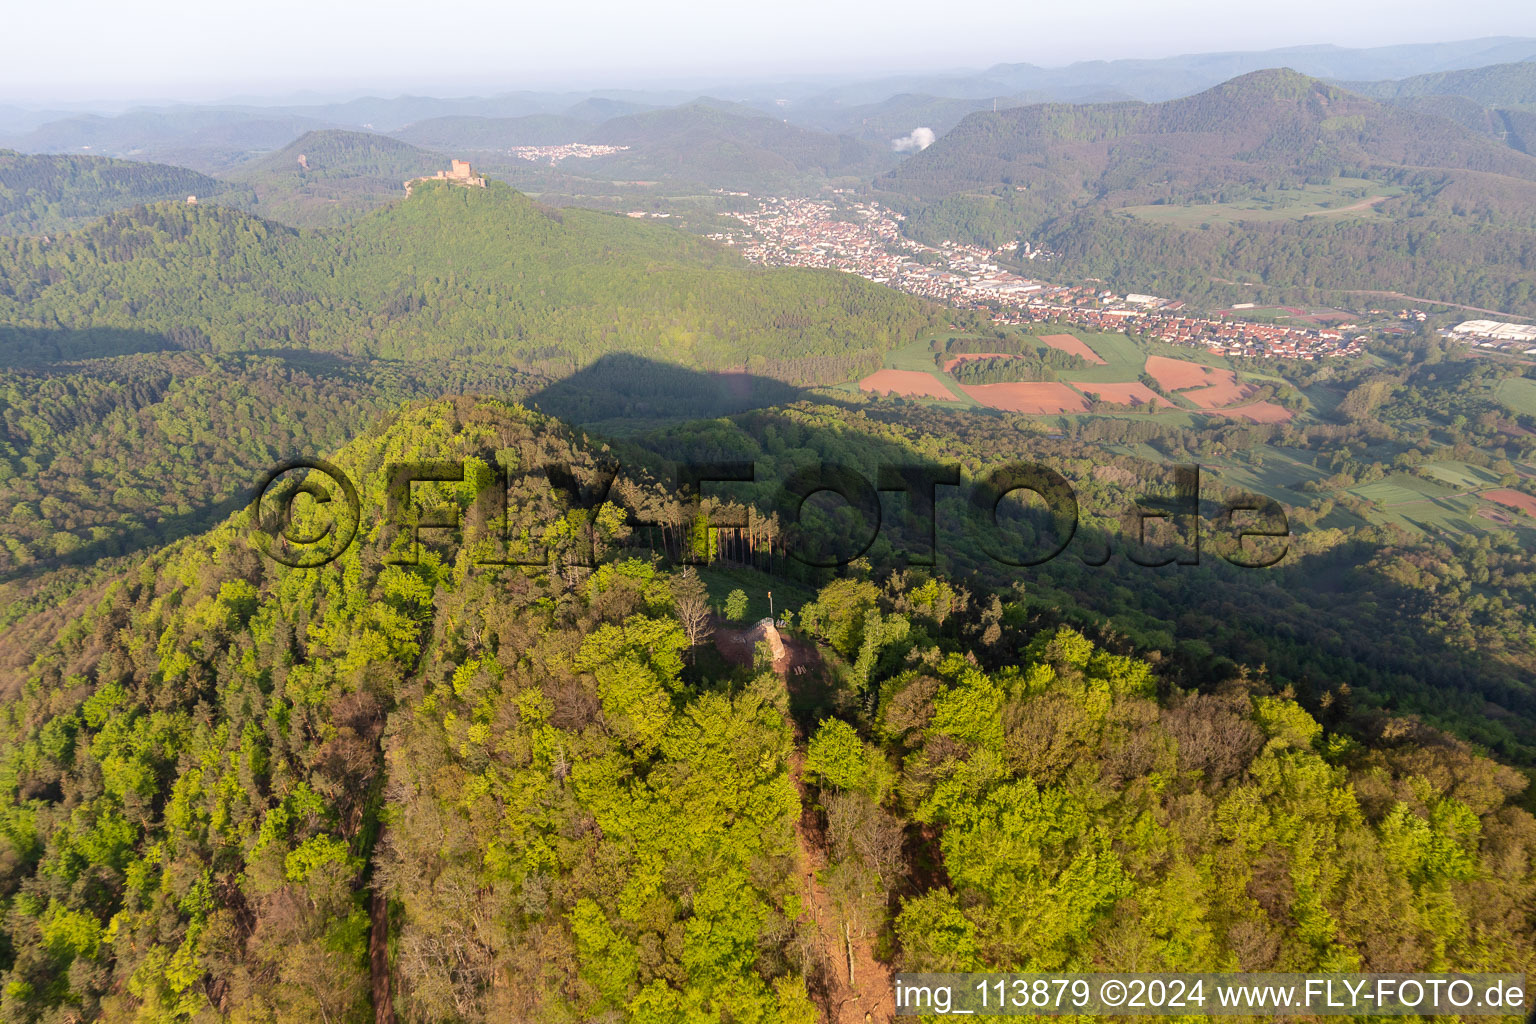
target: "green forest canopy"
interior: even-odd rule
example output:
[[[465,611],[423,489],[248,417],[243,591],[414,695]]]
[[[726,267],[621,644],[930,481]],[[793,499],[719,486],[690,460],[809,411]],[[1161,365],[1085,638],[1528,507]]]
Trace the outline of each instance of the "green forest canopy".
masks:
[[[1045,624],[1023,603],[973,600],[964,589],[923,574],[830,583],[795,618],[819,647],[824,698],[812,707],[776,674],[699,657],[677,615],[686,580],[624,552],[622,518],[596,516],[598,566],[582,570],[578,531],[544,535],[554,555],[548,568],[471,568],[469,549],[444,536],[413,565],[387,565],[369,542],[318,572],[289,571],[257,557],[243,538],[240,513],[227,529],[175,543],[79,602],[28,664],[6,674],[0,752],[5,801],[0,1011],[6,1019],[372,1021],[370,951],[383,953],[401,1020],[722,1020],[809,1024],[827,987],[793,856],[803,802],[827,825],[829,913],[860,942],[879,940],[905,970],[1531,970],[1536,819],[1509,804],[1524,780],[1421,727],[1390,723],[1367,744],[1326,729],[1286,695],[1239,673],[1203,697],[1172,687],[1124,644]],[[462,401],[424,404],[336,453],[336,464],[365,483],[364,522],[378,522],[383,462],[392,458],[446,457],[513,466],[553,455],[589,467],[597,454],[558,424],[510,406]],[[525,476],[512,493],[517,522],[548,523],[561,498]],[[806,789],[794,785],[794,700],[807,718]],[[429,498],[470,511],[480,473]]]
[[[924,303],[847,274],[748,267],[733,254],[669,228],[588,211],[544,209],[502,184],[481,189],[425,184],[410,200],[367,217],[345,232],[297,231],[229,209],[166,204],[116,213],[90,228],[47,243],[26,239],[0,239],[0,325],[44,331],[112,328],[187,338],[216,352],[294,349],[387,359],[487,358],[572,369],[610,352],[631,352],[705,371],[738,367],[798,383],[839,382],[877,367],[881,353],[911,338],[934,318]],[[77,350],[31,353],[12,345],[0,358],[84,358],[99,353]]]

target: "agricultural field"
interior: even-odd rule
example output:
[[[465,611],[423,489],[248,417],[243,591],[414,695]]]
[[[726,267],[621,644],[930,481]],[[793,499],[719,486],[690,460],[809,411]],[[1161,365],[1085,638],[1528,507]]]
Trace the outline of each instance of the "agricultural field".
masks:
[[[1039,340],[1052,348],[1077,356],[1092,364],[1099,365],[1106,365],[1106,360],[1079,338],[1073,334],[1037,334]]]
[[[1498,486],[1500,477],[1489,470],[1456,460],[1445,460],[1425,464],[1422,468],[1428,473],[1456,490],[1469,491]]]
[[[1262,401],[1218,410],[1222,415],[1243,419],[1259,424],[1272,424],[1289,422],[1292,418],[1291,411],[1275,403]]]
[[[1073,370],[1069,373],[1073,380],[1090,383],[1135,382],[1142,372],[1147,358],[1148,348],[1123,334],[1076,332],[1076,336],[1104,360],[1103,364]],[[1041,328],[1042,333],[1062,333],[1048,328]]]
[[[1507,379],[1501,382],[1496,393],[1497,400],[1506,408],[1519,415],[1536,416],[1536,380],[1521,377]]]
[[[1307,488],[1327,478],[1331,473],[1309,461],[1310,453],[1268,445],[1262,445],[1201,461],[1202,478],[1212,487],[1238,488],[1270,496],[1290,507],[1304,507],[1321,499],[1369,501],[1364,520],[1377,525],[1393,525],[1413,535],[1444,534],[1472,537],[1502,530],[1536,528],[1536,498],[1498,485],[1499,476],[1486,469],[1452,459],[1424,464],[1421,473],[1394,473],[1382,479],[1332,492]],[[1362,519],[1340,503],[1317,526],[1350,528],[1362,525]],[[1156,451],[1146,446],[1135,446],[1146,450],[1127,450],[1123,453],[1156,458]]]
[[[1532,499],[1518,492],[1498,490],[1498,475],[1486,469],[1455,460],[1426,463],[1421,469],[1428,476],[1397,473],[1380,480],[1350,488],[1343,493],[1371,502],[1370,520],[1382,524],[1394,524],[1413,533],[1481,534],[1503,527],[1527,527],[1531,524],[1508,512],[1510,508],[1520,509]]]
[[[1102,401],[1123,405],[1141,406],[1155,402],[1166,403],[1163,399],[1141,382],[1119,382],[1099,383],[1076,381],[1070,381],[1072,386],[1090,398],[1096,395]]]
[[[1329,184],[1270,188],[1252,197],[1217,203],[1183,205],[1167,204],[1124,207],[1121,212],[1148,223],[1196,229],[1203,224],[1226,224],[1298,220],[1314,217],[1345,219],[1381,219],[1380,204],[1403,193],[1403,188],[1366,179],[1341,177]]]
[[[1024,381],[961,385],[950,372],[963,361],[1008,356],[1007,352],[955,353],[939,370],[931,343],[948,337],[984,340],[975,335],[936,333],[888,353],[885,367],[847,387],[865,393],[991,408],[1030,415],[1146,415],[1153,412],[1161,418],[1180,414],[1191,425],[1187,412],[1217,415],[1259,423],[1284,423],[1292,417],[1291,411],[1271,402],[1249,401],[1257,387],[1251,380],[1280,380],[1257,374],[1238,374],[1224,357],[1200,350],[1142,344],[1120,333],[1063,332],[1059,329],[1040,328],[1029,337],[1052,348],[1080,356],[1091,364],[1070,370],[1068,381]],[[1104,402],[1130,407],[1090,413],[1088,395],[1096,395]],[[1150,374],[1169,397],[1159,395],[1140,381],[1143,374]]]
[[[1070,386],[1056,382],[1020,382],[966,386],[961,389],[982,405],[1001,410],[1029,414],[1050,414],[1068,412],[1086,412],[1088,408],[1085,398]]]
[[[1479,496],[1485,500],[1523,512],[1529,516],[1536,517],[1536,498],[1516,490],[1504,488],[1482,492]]]
[[[859,390],[875,394],[889,394],[901,397],[928,398],[944,401],[955,401],[956,397],[945,379],[948,375],[921,371],[884,368],[862,379],[859,383]]]

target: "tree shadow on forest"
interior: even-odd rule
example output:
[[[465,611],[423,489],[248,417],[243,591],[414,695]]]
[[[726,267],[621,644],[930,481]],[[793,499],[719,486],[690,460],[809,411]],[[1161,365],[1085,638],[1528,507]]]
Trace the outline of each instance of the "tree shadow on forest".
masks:
[[[1145,651],[1161,650],[1164,675],[1179,686],[1215,685],[1241,665],[1265,666],[1277,684],[1294,684],[1303,698],[1347,684],[1446,723],[1522,764],[1536,761],[1527,727],[1536,720],[1536,690],[1493,654],[1458,647],[1417,621],[1425,594],[1369,566],[1385,545],[1360,539],[1326,552],[1293,555],[1274,569],[1240,569],[1203,554],[1200,566],[1146,567],[1126,558],[1124,540],[1084,525],[1062,555],[1041,566],[1018,568],[996,563],[952,531],[936,538],[945,547],[936,569],[987,592],[1022,583],[1035,615],[1101,633],[1107,615]],[[891,403],[838,403],[819,393],[814,399],[828,411],[820,419],[781,408],[808,396],[782,381],[745,374],[708,373],[619,353],[533,392],[525,404],[596,434],[631,435],[628,444],[672,462],[767,449],[768,437],[802,457],[848,463],[874,483],[882,466],[939,468],[906,446],[848,421],[857,416],[916,416]],[[90,542],[66,555],[6,571],[0,584],[44,576],[51,570],[129,555],[215,525],[248,502],[245,495],[156,521],[141,531]],[[19,340],[17,351],[0,351],[0,365],[20,354],[35,362],[181,349],[168,338],[146,332],[0,330],[0,346]],[[1107,462],[1115,457],[1086,443],[1019,434],[967,435],[989,418],[956,413],[931,427],[935,437],[952,434],[976,451],[1018,448],[1016,456],[1063,468],[1071,461]],[[883,524],[870,556],[876,569],[900,568],[927,545],[908,519],[909,497],[899,491],[880,491]],[[366,367],[344,357],[308,354],[298,360],[336,374],[366,372]],[[966,488],[939,487],[940,512],[952,522],[965,500]],[[814,586],[845,570],[786,566],[781,558],[771,570],[797,569]],[[1113,542],[1116,556],[1101,564],[1093,553]],[[771,511],[767,500],[754,500],[761,511]]]
[[[969,494],[969,486],[939,488],[938,571],[987,591],[1019,585],[1036,596],[1032,613],[1102,635],[1108,617],[1145,652],[1159,650],[1163,674],[1175,685],[1195,688],[1219,685],[1246,666],[1268,674],[1275,686],[1290,685],[1312,706],[1344,684],[1369,694],[1362,706],[1376,701],[1427,717],[1522,764],[1536,762],[1536,748],[1519,736],[1526,723],[1536,722],[1536,690],[1492,655],[1457,647],[1415,618],[1425,595],[1372,566],[1386,545],[1363,539],[1322,552],[1293,551],[1278,566],[1254,569],[1228,563],[1217,552],[1211,525],[1220,515],[1214,493],[1201,500],[1203,541],[1198,565],[1145,565],[1130,554],[1157,554],[1123,532],[1082,523],[1064,552],[1040,566],[1003,565],[977,549],[959,523]],[[653,429],[611,432],[652,454],[674,462],[721,458],[720,452],[759,450],[770,435],[805,456],[815,452],[828,463],[845,461],[874,484],[882,465],[938,471],[939,464],[898,443],[836,420],[842,415],[873,415],[868,402],[854,408],[760,378],[737,382],[628,355],[611,357],[534,395],[529,404],[603,435],[608,420],[653,420]],[[867,554],[876,570],[920,564],[908,555],[929,550],[903,492],[881,490],[879,539]],[[1034,438],[1016,457],[1063,469],[1088,457],[1096,463],[1113,457],[1080,441]],[[1098,512],[1118,515],[1137,504],[1150,511],[1160,503],[1139,482],[1118,495],[1126,504]],[[839,410],[824,423],[778,407],[808,397]],[[797,574],[814,587],[850,569],[808,569],[780,560],[771,571]],[[763,514],[776,510],[767,497],[780,481],[759,481],[753,502]],[[957,412],[953,426],[960,437],[977,420]],[[1069,482],[1088,496],[1096,487],[1087,477]],[[1013,518],[1004,528],[1030,531],[1027,516]],[[720,498],[739,493],[736,485],[713,485]],[[857,527],[856,518],[832,516],[825,521]],[[1054,593],[1065,599],[1044,605],[1037,596]],[[739,430],[754,442],[728,441]],[[726,417],[732,423],[689,424]]]
[[[0,366],[18,368],[41,367],[59,363],[148,353],[207,350],[207,343],[197,338],[178,340],[158,332],[132,329],[102,328],[32,328],[0,326]]]
[[[801,390],[777,379],[740,372],[705,372],[626,353],[605,355],[590,365],[539,390],[528,399],[529,406],[575,426],[592,427],[601,424],[676,422],[714,418],[791,403],[799,399]]]
[[[171,543],[178,539],[206,531],[225,521],[228,517],[251,503],[253,494],[243,492],[222,501],[196,508],[186,513],[159,517],[151,523],[98,540],[90,541],[64,554],[44,558],[0,572],[0,585],[44,576],[60,568],[89,566],[99,561],[136,555]]]

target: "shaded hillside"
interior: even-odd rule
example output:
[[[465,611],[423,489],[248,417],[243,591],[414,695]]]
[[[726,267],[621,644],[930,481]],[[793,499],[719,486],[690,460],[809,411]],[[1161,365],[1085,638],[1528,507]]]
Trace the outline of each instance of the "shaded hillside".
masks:
[[[391,137],[351,131],[326,130],[307,133],[278,150],[229,170],[227,179],[250,187],[256,195],[256,210],[264,216],[299,226],[337,225],[403,196],[403,181],[447,168],[448,158],[416,148]]]
[[[596,144],[628,146],[627,152],[583,162],[581,174],[618,180],[666,180],[729,188],[748,188],[871,174],[889,159],[888,149],[847,137],[806,129],[738,107],[730,109],[700,101],[691,105],[615,118],[590,131],[582,141]]]
[[[531,376],[515,367],[461,359],[425,360],[348,359],[293,350],[268,354],[211,355],[195,336],[179,331],[177,337],[106,329],[78,332],[0,329],[0,508],[16,511],[0,527],[0,606],[82,572],[211,527],[244,501],[244,490],[272,461],[332,449],[353,436],[358,424],[384,416],[405,402],[469,392],[518,397]],[[35,518],[24,510],[45,508],[50,513]]]
[[[117,328],[194,334],[215,351],[293,348],[412,359],[472,356],[511,358],[567,371],[611,351],[636,352],[707,370],[738,367],[800,383],[843,381],[877,366],[881,352],[907,341],[930,319],[926,305],[848,274],[749,267],[734,254],[673,229],[586,210],[548,211],[501,183],[482,189],[424,184],[411,199],[362,219],[345,232],[301,233],[233,210],[165,204],[117,215],[48,246],[16,240],[0,248],[0,323],[18,327]]]
[[[183,200],[192,194],[204,200],[218,195],[222,202],[237,205],[249,203],[252,197],[250,191],[185,168],[92,156],[52,155],[28,155],[0,150],[0,233],[32,235],[67,230],[112,211],[161,200]]]
[[[1536,155],[1536,133],[1532,130],[1536,123],[1536,109],[1492,108],[1483,106],[1474,100],[1458,95],[1423,95],[1385,100],[1388,104],[1414,113],[1453,121],[1470,131],[1485,135],[1528,155]]]

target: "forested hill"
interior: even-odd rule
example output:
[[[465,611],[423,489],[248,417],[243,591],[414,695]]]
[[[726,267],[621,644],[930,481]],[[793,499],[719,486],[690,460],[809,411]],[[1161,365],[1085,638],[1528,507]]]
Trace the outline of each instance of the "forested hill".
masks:
[[[62,155],[28,155],[0,149],[0,233],[31,235],[66,231],[112,211],[161,200],[185,200],[190,194],[207,199],[217,195],[225,204],[249,203],[251,191],[181,167],[92,156]]]
[[[460,154],[481,150],[503,150],[510,147],[562,144],[577,141],[592,130],[592,123],[570,115],[534,114],[519,117],[501,118],[469,116],[447,116],[425,119],[411,124],[394,133],[395,137],[412,145]]]
[[[1125,291],[1149,291],[1204,304],[1250,301],[1356,304],[1355,292],[1390,291],[1525,316],[1536,315],[1536,160],[1520,150],[1523,126],[1508,123],[1493,136],[1490,124],[1451,110],[1460,121],[1360,97],[1291,71],[1256,72],[1192,97],[1157,104],[1043,105],[976,114],[876,182],[908,215],[905,229],[922,240],[966,239],[997,246],[1023,236],[1058,253],[1054,271],[1074,280],[1096,276]]]
[[[629,180],[666,180],[729,188],[783,187],[812,178],[867,177],[890,163],[889,146],[878,146],[846,136],[799,127],[746,108],[709,102],[700,102],[679,107],[633,114],[609,120],[586,135],[583,142],[631,147],[627,152],[592,160],[580,169],[583,174]]]
[[[113,328],[155,333],[219,351],[298,349],[408,359],[505,358],[563,373],[604,353],[624,351],[705,370],[739,367],[797,383],[842,381],[878,366],[881,353],[914,337],[932,318],[930,306],[848,274],[749,267],[734,254],[676,230],[591,211],[547,209],[494,181],[487,189],[434,184],[340,232],[301,232],[231,209],[166,203],[112,215],[90,228],[53,241],[9,239],[0,246],[0,327],[47,329]],[[82,358],[100,353],[85,351],[30,353],[19,339],[4,358]]]
[[[1419,75],[1393,81],[1345,83],[1345,88],[1365,96],[1386,100],[1431,96],[1459,96],[1471,99],[1486,107],[1525,107],[1536,110],[1536,59],[1527,61],[1492,65],[1484,67]]]
[[[338,225],[401,197],[403,181],[428,174],[447,166],[447,157],[430,153],[393,138],[370,133],[328,129],[309,132],[276,151],[237,166],[224,174],[227,179],[247,186],[255,192],[259,214],[287,223],[307,226]]]
[[[1040,105],[972,114],[948,134],[880,179],[882,186],[932,199],[961,190],[1008,184],[1071,200],[1094,194],[1157,189],[1143,201],[1187,189],[1255,181],[1284,182],[1366,168],[1433,168],[1474,170],[1536,180],[1536,160],[1447,122],[1413,115],[1284,69],[1248,74],[1191,97],[1156,104]]]
[[[331,456],[359,484],[360,541],[320,570],[288,570],[254,551],[245,512],[37,615],[26,650],[8,641],[0,675],[0,1011],[23,1024],[65,1020],[367,1024],[384,1005],[405,1024],[498,1021],[722,1021],[811,1024],[849,1003],[845,957],[857,955],[868,1006],[890,995],[887,971],[1536,971],[1536,820],[1513,804],[1521,777],[1418,725],[1389,721],[1366,743],[1329,730],[1260,678],[1236,672],[1211,694],[1186,693],[1119,639],[1056,627],[1025,606],[919,573],[833,580],[819,592],[754,575],[792,601],[794,663],[723,659],[699,625],[715,601],[697,574],[653,559],[631,517],[667,503],[644,466],[634,466],[590,515],[536,474],[511,478],[509,553],[527,560],[535,536],[550,553],[546,566],[479,565],[503,554],[473,523],[492,468],[562,462],[586,480],[607,457],[582,436],[518,407],[457,399],[410,408]],[[460,461],[466,482],[417,488],[417,500],[460,514],[464,536],[432,530],[414,557],[381,541],[385,464],[402,458]]]

